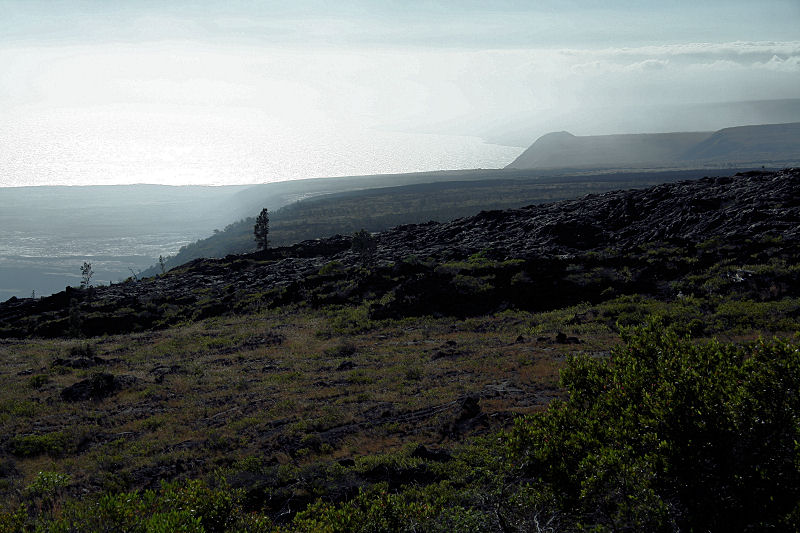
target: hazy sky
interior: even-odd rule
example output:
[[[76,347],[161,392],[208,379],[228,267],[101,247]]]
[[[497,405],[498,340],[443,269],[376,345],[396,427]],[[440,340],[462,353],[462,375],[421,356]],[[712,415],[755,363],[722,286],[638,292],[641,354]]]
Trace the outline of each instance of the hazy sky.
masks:
[[[682,125],[662,120],[671,106],[749,100],[800,98],[800,1],[618,1],[312,2],[14,1],[0,0],[0,184],[161,182],[166,183],[244,183],[318,175],[503,165],[521,150],[486,144],[466,136],[499,139],[508,131],[523,130],[535,137],[550,130],[568,129],[576,134],[671,130]],[[686,120],[685,128],[729,126],[722,115],[706,122]]]

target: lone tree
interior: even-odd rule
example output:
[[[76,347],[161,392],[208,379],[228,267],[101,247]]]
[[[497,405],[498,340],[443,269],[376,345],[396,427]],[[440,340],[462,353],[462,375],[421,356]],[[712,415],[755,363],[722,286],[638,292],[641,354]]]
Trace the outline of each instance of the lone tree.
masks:
[[[254,226],[254,234],[256,243],[259,250],[266,250],[269,245],[268,239],[269,229],[269,218],[268,209],[264,208],[256,219],[256,222]]]
[[[84,262],[80,269],[82,277],[81,282],[81,288],[89,288],[91,285],[91,279],[94,273],[92,266],[90,262]]]

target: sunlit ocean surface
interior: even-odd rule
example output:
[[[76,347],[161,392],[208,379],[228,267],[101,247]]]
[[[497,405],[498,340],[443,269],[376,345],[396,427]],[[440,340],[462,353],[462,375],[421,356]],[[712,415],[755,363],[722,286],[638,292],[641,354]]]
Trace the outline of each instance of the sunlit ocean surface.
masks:
[[[450,169],[501,168],[519,155],[522,148],[488,144],[475,137],[397,132],[379,128],[364,129],[323,122],[287,120],[280,121],[247,109],[215,112],[206,108],[146,110],[113,108],[35,110],[0,111],[0,187],[63,185],[120,185],[141,183],[171,185],[241,185],[310,178],[411,172]],[[116,282],[151,266],[159,255],[171,255],[184,245],[208,235],[211,229],[165,226],[155,233],[123,231],[118,234],[99,233],[78,223],[76,227],[50,227],[33,218],[29,228],[24,220],[14,220],[0,227],[0,301],[12,296],[47,295],[79,282],[79,267],[85,259],[94,263],[97,283]],[[40,205],[46,214],[51,196]]]
[[[156,234],[108,238],[86,237],[66,237],[62,234],[7,232],[0,230],[0,267],[11,258],[35,258],[46,257],[57,258],[107,256],[121,257],[126,256],[142,256],[156,259],[159,255],[174,253],[181,247],[206,236],[204,233],[179,233],[166,231]]]
[[[505,166],[521,153],[522,148],[489,144],[476,137],[395,132],[378,129],[359,129],[329,124],[310,124],[276,123],[268,118],[241,112],[239,116],[205,114],[198,117],[186,112],[145,113],[141,112],[112,113],[58,110],[47,114],[0,116],[0,186],[61,185],[93,185],[146,183],[176,185],[226,185],[260,183],[317,177],[395,173],[450,169],[497,168]]]

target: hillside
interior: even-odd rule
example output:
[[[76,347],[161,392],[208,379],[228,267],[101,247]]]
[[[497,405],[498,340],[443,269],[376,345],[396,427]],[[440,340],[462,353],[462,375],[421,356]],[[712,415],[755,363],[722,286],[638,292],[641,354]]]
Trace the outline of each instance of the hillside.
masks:
[[[720,162],[725,161],[736,163],[743,161],[778,161],[792,159],[797,160],[800,156],[800,123],[790,123],[759,126],[750,126],[727,128],[718,131],[682,154],[682,159],[686,161]]]
[[[641,188],[661,183],[704,176],[725,175],[728,171],[701,170],[625,173],[615,172],[556,175],[533,174],[529,171],[496,170],[481,173],[486,179],[472,179],[468,181],[448,181],[373,188],[319,195],[292,203],[270,213],[270,241],[273,246],[286,246],[305,240],[327,237],[338,234],[351,234],[362,229],[372,232],[383,231],[397,225],[420,223],[431,221],[444,222],[471,215],[481,210],[506,209],[575,198],[590,194],[620,189]],[[176,254],[167,258],[167,268],[173,268],[195,259],[253,252],[255,248],[252,232],[254,220],[250,217],[226,226],[224,230],[185,246]],[[149,277],[160,272],[160,267],[154,266],[142,274]]]
[[[751,165],[770,165],[800,161],[800,123],[790,123],[727,128],[714,132],[697,132],[587,136],[575,136],[567,132],[550,133],[541,137],[506,168],[512,169],[579,168],[684,168],[698,166],[727,166],[745,163]]]
[[[556,132],[543,135],[506,168],[555,168],[560,167],[585,168],[628,168],[673,167],[685,152],[708,138],[712,133],[708,132],[590,136],[581,137],[565,132]]]
[[[619,530],[636,531],[797,529],[800,500],[800,399],[800,353],[795,335],[800,326],[800,169],[676,181],[638,190],[609,191],[576,199],[480,213],[448,222],[402,225],[369,237],[338,236],[219,259],[198,259],[159,276],[90,289],[72,289],[41,299],[10,299],[0,307],[0,531],[452,531]]]
[[[632,280],[622,280],[613,268],[585,287],[578,283],[542,287],[542,275],[568,278],[574,254],[624,253],[661,242],[668,246],[690,246],[736,237],[735,245],[747,249],[746,243],[778,238],[789,245],[800,242],[798,172],[793,171],[704,179],[663,185],[639,191],[614,191],[573,200],[503,211],[490,211],[451,222],[401,226],[375,236],[376,250],[368,259],[373,268],[355,277],[351,271],[367,260],[350,250],[351,237],[338,236],[221,259],[195,260],[162,276],[93,289],[91,297],[84,291],[70,290],[37,300],[13,300],[0,305],[0,336],[63,335],[76,325],[70,319],[71,309],[84,309],[81,330],[90,335],[124,332],[245,309],[250,305],[269,307],[302,301],[335,303],[358,302],[370,295],[375,301],[388,298],[388,304],[376,304],[375,309],[396,306],[399,314],[460,310],[459,314],[488,311],[512,297],[510,304],[543,309],[556,304],[545,297],[529,302],[530,291],[562,294],[557,304],[576,303],[598,297],[593,291],[618,290],[633,282],[639,292],[657,292],[687,276],[690,264],[675,267],[676,271],[646,269]],[[511,262],[500,280],[504,283],[485,294],[481,284],[459,288],[459,268],[439,268],[440,264],[465,260],[480,253],[489,261]],[[608,267],[621,261],[600,255],[592,268]],[[463,293],[465,302],[451,297]]]

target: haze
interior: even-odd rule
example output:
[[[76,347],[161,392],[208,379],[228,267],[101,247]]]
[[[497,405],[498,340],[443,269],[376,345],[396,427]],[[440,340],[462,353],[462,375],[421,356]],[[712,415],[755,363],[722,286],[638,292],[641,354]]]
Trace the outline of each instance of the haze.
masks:
[[[717,129],[762,120],[763,100],[775,101],[767,120],[798,111],[779,102],[800,97],[800,3],[789,1],[635,2],[547,2],[344,2],[215,2],[68,2],[0,1],[0,186],[116,183],[207,184],[257,183],[306,177],[505,166],[542,133],[567,129],[575,135]],[[762,101],[761,107],[736,102]]]

